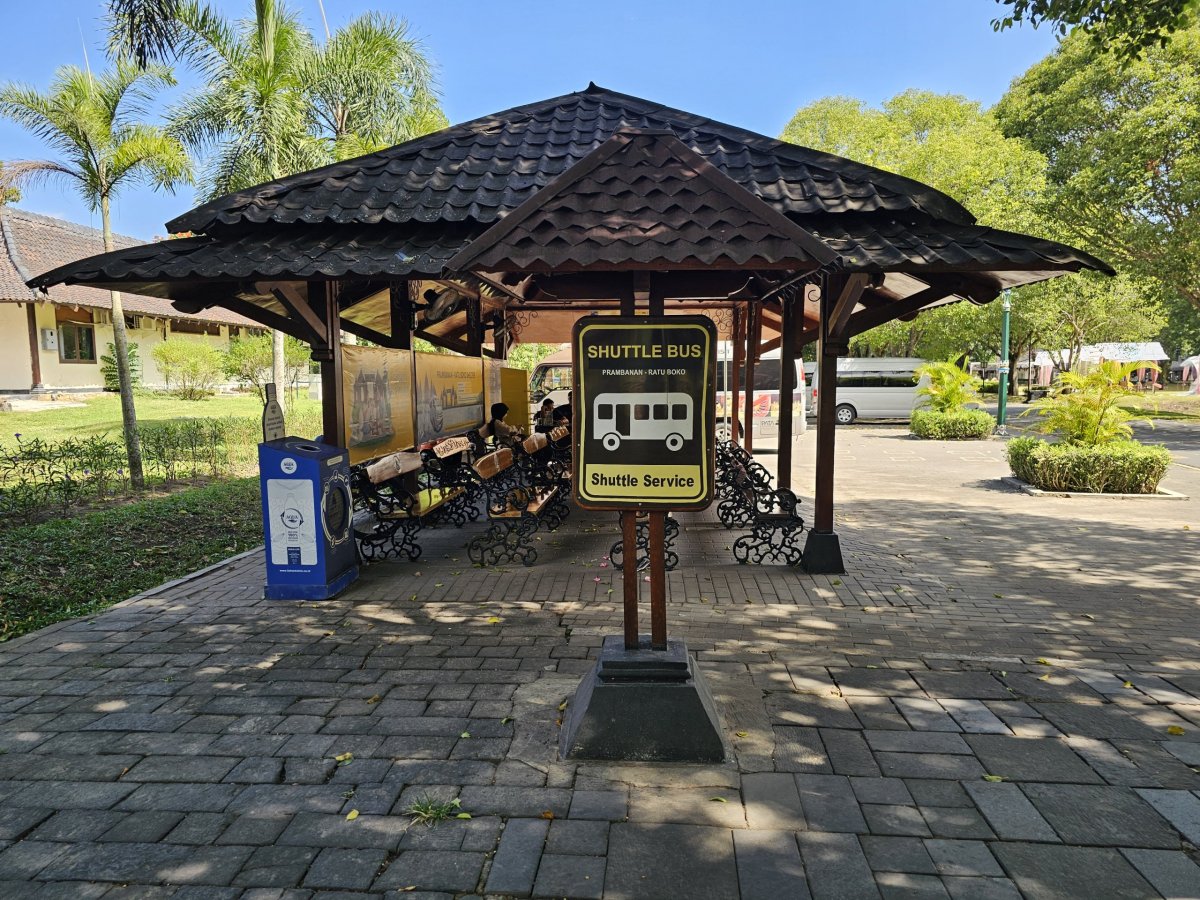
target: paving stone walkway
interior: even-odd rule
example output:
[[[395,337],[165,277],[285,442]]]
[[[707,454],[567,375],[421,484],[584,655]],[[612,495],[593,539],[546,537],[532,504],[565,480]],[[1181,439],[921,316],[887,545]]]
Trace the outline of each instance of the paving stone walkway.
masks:
[[[420,562],[374,565],[342,599],[318,605],[262,602],[260,556],[253,554],[86,618],[0,645],[0,897],[212,900],[453,897],[690,898],[1200,898],[1200,635],[1194,502],[1036,499],[1000,489],[1002,444],[945,445],[911,442],[896,428],[850,428],[840,435],[840,525],[850,574],[831,578],[731,563],[731,537],[708,515],[681,517],[680,568],[669,575],[670,633],[686,639],[715,697],[730,757],[720,766],[560,762],[556,752],[560,718],[605,636],[620,631],[620,575],[603,559],[615,537],[615,517],[573,512],[567,528],[542,538],[537,565],[486,571],[470,567],[460,530],[431,532]],[[408,809],[456,801],[433,827],[414,823]],[[1200,494],[1200,471],[1175,468],[1168,486]]]

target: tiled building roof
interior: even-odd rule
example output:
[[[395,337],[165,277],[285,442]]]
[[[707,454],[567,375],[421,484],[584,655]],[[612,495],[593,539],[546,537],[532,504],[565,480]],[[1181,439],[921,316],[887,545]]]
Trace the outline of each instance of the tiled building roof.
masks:
[[[103,252],[103,236],[100,230],[4,205],[0,207],[0,302],[22,302],[41,300],[98,309],[111,310],[111,298],[108,290],[74,284],[49,287],[45,295],[25,283],[37,273]],[[125,312],[131,314],[259,327],[256,322],[216,306],[195,315],[180,313],[169,301],[157,297],[122,292],[122,304]],[[114,235],[114,242],[117,248],[129,248],[141,245],[138,240],[124,235]]]

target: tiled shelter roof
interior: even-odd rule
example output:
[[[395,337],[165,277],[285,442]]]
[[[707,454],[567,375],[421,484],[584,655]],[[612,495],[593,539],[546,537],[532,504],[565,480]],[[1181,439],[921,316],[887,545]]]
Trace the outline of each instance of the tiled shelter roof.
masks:
[[[51,217],[33,213],[7,206],[0,207],[0,302],[23,302],[45,300],[56,303],[111,310],[110,291],[77,284],[56,284],[44,294],[25,283],[33,274],[103,252],[103,236],[100,230]],[[215,307],[194,315],[180,312],[168,301],[158,297],[123,292],[122,303],[125,312],[131,314],[258,327],[258,323],[222,308]],[[137,239],[122,235],[113,235],[116,247],[127,249],[142,246]],[[164,241],[146,246],[152,248],[169,246],[174,241]]]
[[[975,218],[952,198],[919,182],[850,160],[778,140],[646,100],[590,85],[586,90],[502,111],[378,152],[289,177],[213,200],[167,223],[170,232],[211,232],[222,226],[243,223],[371,224],[381,222],[496,221],[620,131],[630,129],[670,131],[732,180],[785,215],[913,210],[967,225]]]

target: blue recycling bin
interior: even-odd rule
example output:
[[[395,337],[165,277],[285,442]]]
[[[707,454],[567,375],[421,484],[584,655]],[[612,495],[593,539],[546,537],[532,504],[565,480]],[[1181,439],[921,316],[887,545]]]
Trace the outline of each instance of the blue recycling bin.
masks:
[[[357,555],[353,537],[348,454],[346,450],[291,436],[259,444],[259,460],[267,575],[264,597],[273,600],[324,600],[336,596],[358,577]]]

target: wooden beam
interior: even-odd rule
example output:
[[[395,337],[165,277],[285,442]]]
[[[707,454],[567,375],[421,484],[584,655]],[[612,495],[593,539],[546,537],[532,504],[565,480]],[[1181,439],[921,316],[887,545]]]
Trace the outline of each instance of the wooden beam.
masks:
[[[324,341],[313,345],[312,358],[320,364],[322,388],[322,408],[323,440],[326,445],[345,447],[345,399],[343,390],[340,315],[336,283],[323,281],[308,282],[308,305],[316,312],[320,312],[325,334]]]
[[[841,289],[838,297],[834,300],[828,323],[828,332],[831,338],[838,339],[843,336],[854,309],[870,281],[870,277],[864,274],[852,274],[841,281]]]
[[[851,317],[844,331],[844,338],[849,338],[908,314],[918,312],[929,304],[937,302],[957,292],[960,286],[956,280],[930,287],[897,301],[876,307],[863,310]]]
[[[395,346],[394,338],[369,327],[345,318],[340,318],[340,327],[344,331],[372,342],[391,349],[409,349]]]
[[[469,347],[466,342],[455,338],[445,337],[439,336],[419,329],[413,332],[414,336],[422,338],[437,346],[468,356],[472,355]]]
[[[478,357],[482,356],[482,331],[483,327],[481,306],[483,301],[479,298],[468,298],[466,308],[466,344],[469,349],[468,356]]]
[[[392,345],[397,349],[411,349],[411,341],[413,321],[413,306],[409,298],[409,291],[408,282],[391,286],[389,290],[390,302],[390,314]]]
[[[798,306],[803,303],[802,299],[783,303],[781,330],[781,352],[780,367],[781,373],[777,459],[777,479],[779,488],[791,489],[793,419],[794,415],[794,396],[796,388],[795,346],[794,333],[797,320],[802,318]]]
[[[268,328],[281,331],[306,343],[312,344],[314,336],[309,328],[296,318],[280,315],[250,302],[231,297],[222,299],[219,305],[254,321]]]
[[[845,275],[827,275],[822,290],[821,304],[822,320],[818,351],[818,402],[816,456],[816,478],[814,494],[814,531],[833,534],[834,526],[834,476],[837,391],[837,361],[846,351],[846,345],[832,336],[829,328],[835,308],[836,298],[840,298],[848,280]]]
[[[327,343],[326,325],[323,319],[299,293],[293,285],[281,285],[271,290],[272,295],[290,312],[292,317],[297,317],[311,330],[313,343]]]
[[[745,339],[744,334],[746,315],[741,309],[735,307],[733,311],[733,322],[731,339],[733,347],[732,372],[725,386],[730,395],[731,411],[731,436],[734,443],[741,447],[742,443],[739,426],[741,419],[741,412],[739,408],[742,361]]]
[[[552,274],[534,276],[528,299],[537,299],[540,293],[561,300],[593,300],[616,299],[620,296],[621,285],[628,282],[628,273],[614,272],[610,273]],[[664,299],[726,299],[729,295],[742,290],[747,285],[747,273],[727,271],[697,272],[690,271],[654,272],[654,280],[659,283]]]

